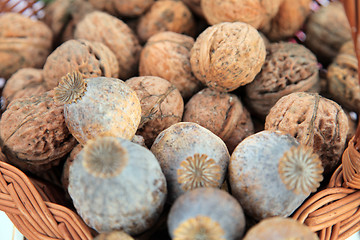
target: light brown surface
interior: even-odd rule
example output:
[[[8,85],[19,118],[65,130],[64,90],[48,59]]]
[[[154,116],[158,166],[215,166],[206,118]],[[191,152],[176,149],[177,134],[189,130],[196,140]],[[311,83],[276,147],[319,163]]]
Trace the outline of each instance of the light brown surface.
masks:
[[[139,16],[145,12],[154,2],[154,0],[120,0],[122,1],[114,0],[90,0],[90,2],[93,6],[99,10],[105,11],[111,14],[112,15],[118,16],[133,17]]]

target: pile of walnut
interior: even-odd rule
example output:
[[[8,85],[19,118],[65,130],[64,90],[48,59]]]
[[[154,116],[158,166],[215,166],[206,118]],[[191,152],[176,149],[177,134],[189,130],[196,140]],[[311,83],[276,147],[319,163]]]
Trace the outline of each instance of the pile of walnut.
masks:
[[[316,4],[310,0],[186,0],[182,1],[168,0],[100,0],[55,0],[44,9],[45,18],[37,21],[16,13],[0,14],[0,76],[6,80],[2,93],[2,114],[0,122],[1,160],[11,163],[25,172],[42,176],[62,171],[61,183],[79,214],[89,226],[102,233],[97,239],[110,239],[110,235],[125,239],[204,239],[229,240],[243,237],[254,222],[266,220],[261,226],[253,228],[246,239],[277,239],[318,239],[307,228],[296,222],[273,217],[289,217],[320,184],[326,185],[329,177],[339,164],[345,145],[354,132],[356,121],[353,116],[360,106],[360,87],[358,82],[357,63],[345,14],[339,1],[311,10]],[[270,230],[272,221],[291,226],[292,231]],[[306,41],[293,38],[304,25]]]

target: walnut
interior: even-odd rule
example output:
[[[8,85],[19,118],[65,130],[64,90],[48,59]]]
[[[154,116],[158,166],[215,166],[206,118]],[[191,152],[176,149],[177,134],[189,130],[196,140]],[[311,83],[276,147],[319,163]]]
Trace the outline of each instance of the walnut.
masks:
[[[265,127],[266,130],[280,130],[288,133],[295,137],[301,143],[313,147],[314,152],[320,156],[324,170],[324,175],[331,174],[339,164],[341,155],[344,149],[346,139],[349,127],[347,116],[340,106],[335,102],[325,98],[317,94],[311,93],[297,92],[299,93],[292,93],[283,97],[271,108],[270,112],[266,118]]]
[[[244,22],[249,24],[258,29],[265,25],[278,13],[279,7],[283,0],[218,0],[208,0],[204,1],[201,1],[201,6],[206,19],[207,19],[208,23],[212,25],[223,22]]]
[[[331,2],[328,6],[319,8],[320,10],[312,14],[307,22],[306,27],[306,39],[305,44],[317,55],[319,59],[326,62],[330,62],[336,56],[338,52],[341,47],[346,41],[351,40],[351,35],[350,26],[346,17],[344,9],[341,2]]]
[[[11,102],[2,116],[0,123],[0,144],[3,151],[11,163],[23,170],[37,172],[46,170],[53,166],[58,164],[63,157],[72,150],[77,141],[72,136],[66,126],[63,113],[63,105],[55,103],[53,99],[54,94],[52,90],[41,95],[18,99]]]
[[[188,36],[172,32],[161,32],[151,37],[143,49],[140,56],[139,71],[141,76],[156,76],[161,77],[169,81],[177,87],[183,97],[186,99],[190,98],[193,94],[199,91],[202,86],[201,82],[196,79],[191,70],[190,57],[190,52],[194,42],[193,38]]]
[[[318,70],[316,56],[309,50],[303,46],[295,43],[281,42],[281,43],[272,43],[267,50],[267,56],[261,71],[256,77],[254,81],[245,86],[246,92],[246,103],[257,115],[264,119],[269,112],[270,109],[281,97],[291,93],[303,91],[318,92],[320,87]]]
[[[25,97],[29,97],[33,95],[40,95],[45,92],[47,88],[45,85],[43,74],[41,69],[28,68],[24,68],[19,70],[11,76],[11,78],[7,80],[3,90],[2,95],[4,97],[5,103],[4,105],[6,106],[12,101],[19,98]]]
[[[144,42],[148,40],[151,36],[159,32],[170,31],[190,35],[194,35],[195,29],[195,22],[191,12],[186,6],[185,4],[180,1],[164,0],[166,1],[157,1],[151,6],[150,10],[141,17],[137,29],[137,33],[140,39]]]
[[[52,44],[52,31],[42,22],[33,20],[20,14],[14,13],[6,13],[0,16],[0,43],[1,47],[0,52],[0,59],[1,63],[0,68],[0,77],[7,79],[8,78],[19,69],[29,67],[41,68],[51,50]]]
[[[354,46],[354,44],[352,40],[348,40],[350,41],[345,42],[341,47],[338,54],[348,54],[356,56]]]
[[[120,0],[122,1],[116,0],[89,0],[90,3],[96,8],[102,11],[106,11],[112,15],[120,16],[133,17],[139,16],[145,12],[154,2],[154,0]]]
[[[80,39],[84,39],[96,42],[100,42],[107,46],[116,56],[119,66],[119,77],[122,79],[128,79],[136,74],[141,47],[137,38],[130,28],[122,21],[104,12],[95,11],[87,15],[76,27],[75,34],[75,38]]]
[[[145,141],[145,144],[150,147],[160,132],[174,124],[180,122],[182,118],[184,106],[184,103],[180,93],[173,84],[164,79],[154,76],[136,77],[127,80],[125,83],[135,91],[141,103],[141,115],[142,120],[136,134],[143,136]]]
[[[313,0],[299,0],[295,1],[291,0],[283,0],[282,4],[280,5],[279,10],[277,14],[267,25],[262,28],[262,31],[266,34],[269,39],[273,41],[287,38],[292,36],[300,29],[307,17],[311,12],[310,8],[310,4]]]
[[[230,153],[231,153],[238,144],[246,137],[254,133],[254,127],[249,112],[245,109],[237,96],[233,94],[225,93],[221,93],[217,91],[206,88],[196,94],[189,100],[185,106],[183,121],[186,122],[194,122],[208,129],[218,136],[224,141],[228,148]]]
[[[119,71],[119,66],[116,58],[113,52],[107,47],[101,43],[97,42],[92,42],[85,40],[69,40],[61,45],[48,56],[43,69],[43,73],[48,90],[52,89],[57,86],[61,78],[70,72],[78,71],[86,78],[102,76],[109,77],[118,77]]]
[[[228,92],[253,81],[256,75],[261,69],[266,57],[266,52],[264,42],[256,29],[245,23],[236,22],[232,23],[221,23],[210,27],[200,34],[195,43],[191,51],[191,57],[190,59],[192,70],[197,79],[198,79],[212,89],[224,92]]]
[[[201,0],[182,0],[192,12],[201,17],[205,16],[204,15],[201,7]]]

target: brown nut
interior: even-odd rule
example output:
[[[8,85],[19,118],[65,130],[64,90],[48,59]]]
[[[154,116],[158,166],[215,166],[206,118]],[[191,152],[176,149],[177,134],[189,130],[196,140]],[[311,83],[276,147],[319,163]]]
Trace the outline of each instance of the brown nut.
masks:
[[[158,77],[150,76],[146,77],[135,77],[128,80],[125,83],[135,91],[140,101],[141,107],[141,116],[142,120],[136,134],[143,136],[147,146],[151,146],[153,142],[160,132],[174,124],[180,122],[182,118],[184,107],[184,103],[180,93],[176,88],[176,87],[166,80]]]
[[[169,81],[175,85],[185,99],[189,98],[195,93],[199,91],[202,86],[201,82],[196,79],[191,70],[190,57],[190,51],[194,44],[194,39],[188,36],[172,32],[162,32],[156,34],[149,39],[142,51],[140,56],[139,71],[141,76],[156,76],[161,77]]]
[[[154,2],[154,0],[120,0],[122,1],[114,0],[89,0],[92,5],[99,10],[108,12],[109,14],[117,16],[134,17],[142,15]]]
[[[122,231],[111,231],[113,232],[102,233],[95,237],[94,240],[135,240],[131,236]]]
[[[288,133],[295,137],[301,143],[313,147],[314,152],[320,156],[324,170],[324,175],[332,173],[338,165],[340,161],[340,157],[343,152],[347,135],[349,129],[347,116],[340,106],[335,102],[325,98],[317,94],[311,93],[297,92],[299,93],[292,93],[283,97],[275,104],[266,118],[265,127],[266,130],[280,130]]]
[[[156,1],[151,7],[140,19],[137,29],[137,33],[141,41],[145,42],[153,35],[160,32],[166,31],[170,31],[183,34],[190,35],[190,36],[194,35],[195,29],[195,22],[191,12],[186,6],[185,4],[180,1],[166,0],[162,1]]]
[[[201,0],[182,0],[192,12],[201,17],[204,17],[203,12],[201,6]]]
[[[47,88],[44,81],[43,72],[41,69],[28,68],[24,68],[19,70],[10,77],[7,81],[5,85],[2,94],[3,98],[4,96],[5,103],[4,105],[6,106],[12,101],[19,98],[25,97],[29,97],[33,95],[39,95],[45,92]]]
[[[254,133],[254,127],[249,112],[245,109],[237,96],[233,94],[226,93],[222,93],[206,88],[196,94],[189,100],[185,106],[183,121],[186,122],[194,122],[208,129],[218,136],[224,141],[228,148],[230,153],[231,153],[238,144],[246,137]]]
[[[1,47],[0,52],[0,59],[1,63],[0,68],[0,77],[7,79],[8,78],[19,69],[28,67],[29,68],[33,67],[38,68],[42,67],[51,50],[52,44],[52,31],[42,22],[33,20],[21,14],[15,13],[5,13],[0,16],[0,43]]]
[[[0,128],[1,146],[4,153],[13,164],[25,171],[37,172],[46,170],[55,165],[57,165],[62,158],[73,149],[76,144],[76,140],[72,136],[66,126],[63,111],[63,106],[54,102],[53,99],[54,94],[52,90],[39,96],[35,96],[17,99],[11,102],[2,116],[0,123]]]
[[[119,71],[119,66],[116,58],[113,52],[106,46],[99,42],[92,42],[85,40],[69,40],[61,45],[50,54],[47,59],[43,69],[43,72],[46,84],[49,90],[57,86],[61,78],[70,72],[79,71],[85,78],[105,76],[106,77],[118,77]]]
[[[198,79],[212,89],[223,92],[228,92],[253,81],[256,75],[260,71],[266,56],[266,52],[264,42],[256,29],[246,23],[237,22],[233,23],[221,23],[210,27],[200,34],[195,43],[191,51],[191,57],[190,59],[192,70],[197,79]]]
[[[74,36],[78,39],[84,39],[96,42],[100,42],[107,46],[116,56],[119,66],[119,79],[128,79],[136,74],[140,55],[141,47],[137,38],[130,28],[121,20],[106,13],[98,11],[96,11],[89,14],[87,14],[83,20],[77,24]]]
[[[269,112],[271,107],[282,97],[293,92],[307,91],[312,92],[319,92],[320,85],[319,80],[319,74],[316,57],[311,51],[299,44],[284,42],[279,43],[272,43],[267,49],[267,57],[260,73],[256,76],[254,81],[245,86],[246,92],[246,102],[250,109],[263,119]]]

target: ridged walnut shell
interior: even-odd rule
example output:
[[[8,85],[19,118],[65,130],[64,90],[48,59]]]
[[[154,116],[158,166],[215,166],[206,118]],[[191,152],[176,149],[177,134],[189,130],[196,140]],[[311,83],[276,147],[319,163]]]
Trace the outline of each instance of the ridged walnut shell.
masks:
[[[220,138],[205,128],[195,123],[187,122],[181,122],[171,126],[160,133],[155,140],[150,150],[152,151],[158,160],[166,178],[169,192],[168,200],[172,202],[185,192],[200,187],[214,187],[220,188],[225,179],[225,175],[229,160],[229,153],[225,144]]]
[[[63,111],[63,105],[55,103],[53,99],[53,91],[48,91],[39,96],[34,96],[26,98],[22,98],[12,101],[3,114],[0,123],[0,128],[1,146],[4,153],[13,164],[25,171],[37,172],[46,170],[55,165],[57,165],[62,158],[73,149],[77,142],[70,133],[66,126]]]
[[[240,100],[235,94],[223,93],[206,88],[196,94],[189,100],[185,106],[183,121],[186,122],[194,122],[208,129],[218,136],[224,141],[228,148],[230,153],[234,150],[235,147],[246,137],[254,133],[254,127],[249,113],[243,106]]]
[[[134,17],[142,15],[154,2],[154,0],[120,0],[122,1],[116,0],[89,0],[89,1],[93,6],[99,10],[108,12],[109,14],[117,16]]]
[[[167,0],[161,1],[156,1],[151,7],[140,19],[139,23],[137,27],[137,34],[141,41],[145,42],[152,36],[157,33],[166,31],[170,31],[174,32],[188,35],[193,36],[195,31],[195,22],[193,16],[191,12],[186,6],[183,2],[179,1]]]
[[[293,136],[301,143],[312,147],[315,153],[319,154],[324,170],[324,175],[332,173],[339,164],[341,155],[343,152],[349,127],[347,116],[340,106],[335,102],[320,96],[321,95],[310,93],[299,92],[290,94],[281,98],[271,109],[266,118],[265,127],[266,130],[280,130],[288,133]]]
[[[266,52],[264,42],[256,29],[246,23],[237,22],[233,23],[222,23],[211,26],[199,35],[191,51],[191,57],[190,59],[192,70],[197,79],[212,89],[223,92],[228,92],[253,81],[255,77],[260,71],[266,56]]]
[[[116,56],[119,66],[119,79],[127,79],[135,75],[137,71],[141,47],[137,38],[130,28],[121,20],[106,13],[98,11],[96,11],[86,15],[84,19],[77,24],[74,36],[78,39],[84,39],[96,42],[100,42],[107,46]]]
[[[141,125],[137,131],[137,134],[143,136],[147,146],[151,146],[153,142],[160,132],[174,124],[180,122],[182,118],[184,109],[184,103],[180,93],[175,86],[166,80],[155,76],[147,76],[143,77],[135,77],[128,80],[125,83],[135,91],[140,101],[141,107],[141,119],[142,117]]]
[[[316,57],[312,52],[303,46],[295,43],[282,42],[280,43],[272,43],[267,49],[267,54],[265,62],[260,73],[255,78],[253,82],[245,86],[246,92],[246,102],[249,107],[253,111],[260,117],[265,118],[271,108],[280,98],[293,92],[318,92],[320,87],[318,65]]]
[[[17,13],[6,13],[0,16],[0,59],[1,63],[0,68],[0,77],[7,79],[18,70],[22,68],[29,68],[33,67],[37,68],[41,68],[45,62],[45,61],[51,50],[53,36],[51,30],[43,22],[34,20]]]
[[[113,232],[103,233],[102,233],[95,237],[94,240],[135,240],[131,236],[122,231],[111,231]]]
[[[33,95],[40,95],[45,92],[47,88],[44,81],[43,72],[41,69],[28,68],[24,68],[19,70],[15,73],[7,80],[3,90],[2,95],[4,97],[5,103],[4,105],[6,106],[12,101],[16,99],[25,97],[29,97]]]
[[[161,77],[169,81],[175,85],[185,99],[190,98],[195,93],[200,90],[202,86],[201,82],[196,79],[191,70],[190,57],[190,51],[194,44],[194,38],[185,35],[172,32],[162,32],[154,35],[149,39],[142,51],[140,57],[139,70],[140,76],[156,76]]]
[[[46,60],[43,70],[45,80],[48,90],[52,89],[57,86],[61,78],[67,74],[74,71],[78,71],[82,74],[84,78],[97,77],[103,76],[106,77],[118,77],[119,73],[119,67],[115,54],[107,47],[99,42],[93,42],[86,40],[69,40],[61,45],[50,54]]]

